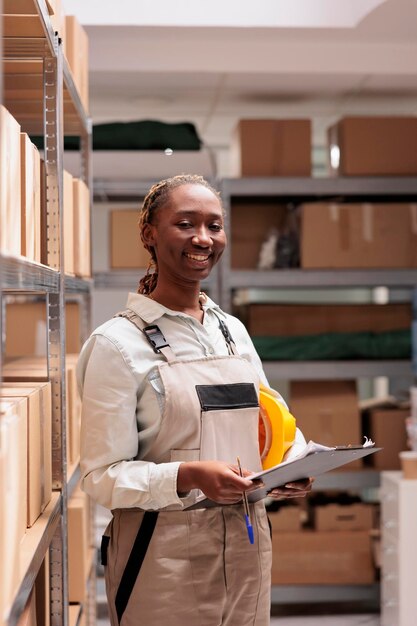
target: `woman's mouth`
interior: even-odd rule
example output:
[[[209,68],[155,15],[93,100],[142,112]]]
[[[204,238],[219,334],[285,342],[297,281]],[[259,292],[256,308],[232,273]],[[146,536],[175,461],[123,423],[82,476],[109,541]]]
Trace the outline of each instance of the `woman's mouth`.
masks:
[[[205,255],[200,254],[196,254],[184,253],[185,256],[190,259],[194,261],[202,263],[208,261],[210,255],[204,254]]]

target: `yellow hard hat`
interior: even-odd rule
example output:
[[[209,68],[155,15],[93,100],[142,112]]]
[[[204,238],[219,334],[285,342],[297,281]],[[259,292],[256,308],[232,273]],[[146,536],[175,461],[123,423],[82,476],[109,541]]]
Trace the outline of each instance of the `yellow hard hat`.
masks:
[[[264,470],[268,469],[278,464],[282,461],[284,455],[294,442],[296,430],[296,421],[294,417],[279,400],[277,394],[273,390],[268,388],[261,384],[260,389],[259,436],[259,445],[262,464]]]

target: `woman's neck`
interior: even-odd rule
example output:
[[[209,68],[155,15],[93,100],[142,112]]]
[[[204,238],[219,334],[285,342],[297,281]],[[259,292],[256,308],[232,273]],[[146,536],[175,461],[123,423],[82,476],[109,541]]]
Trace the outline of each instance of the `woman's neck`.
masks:
[[[157,285],[153,292],[148,296],[153,300],[158,302],[169,309],[182,312],[194,317],[202,323],[204,314],[200,300],[200,292],[199,288],[190,290],[185,289],[172,291],[165,289],[161,286]]]

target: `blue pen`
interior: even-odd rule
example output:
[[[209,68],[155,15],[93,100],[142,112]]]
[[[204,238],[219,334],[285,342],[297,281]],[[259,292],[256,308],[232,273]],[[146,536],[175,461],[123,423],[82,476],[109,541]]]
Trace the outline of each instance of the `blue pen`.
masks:
[[[245,522],[247,530],[249,540],[251,544],[254,544],[254,535],[253,526],[251,525],[250,516],[249,506],[246,492],[243,492],[243,500],[245,515],[244,513]],[[239,471],[240,476],[243,477],[240,461],[240,457],[237,457],[237,463]]]

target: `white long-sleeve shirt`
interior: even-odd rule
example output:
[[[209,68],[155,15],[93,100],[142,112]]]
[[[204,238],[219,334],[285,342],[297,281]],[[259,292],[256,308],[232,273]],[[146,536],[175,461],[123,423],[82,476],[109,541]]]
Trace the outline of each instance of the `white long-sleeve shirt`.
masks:
[[[177,492],[177,477],[179,462],[157,464],[139,459],[144,457],[159,430],[164,402],[164,391],[156,366],[160,359],[149,347],[146,339],[130,321],[120,318],[113,318],[96,329],[82,348],[77,367],[77,376],[82,402],[81,451],[82,488],[96,501],[109,509],[137,507],[145,509],[158,509],[174,504],[182,506],[182,501]],[[255,367],[262,382],[268,385],[259,357],[243,324],[234,317],[223,313],[209,297],[204,305],[204,318],[203,323],[184,313],[173,311],[142,295],[130,293],[126,306],[139,314],[145,323],[158,325],[178,359],[199,358],[205,355],[228,355],[228,349],[215,312],[224,319],[237,348],[238,353]],[[296,440],[290,452],[295,455],[306,443],[302,434],[297,430]]]

